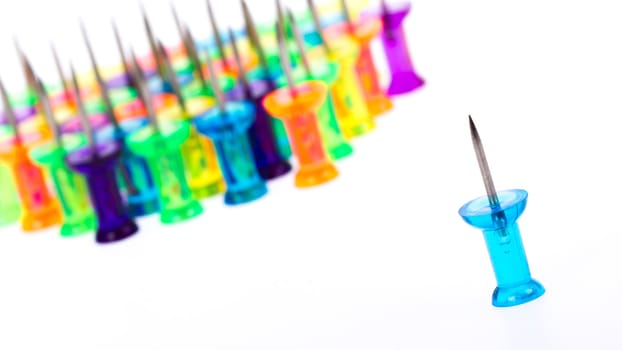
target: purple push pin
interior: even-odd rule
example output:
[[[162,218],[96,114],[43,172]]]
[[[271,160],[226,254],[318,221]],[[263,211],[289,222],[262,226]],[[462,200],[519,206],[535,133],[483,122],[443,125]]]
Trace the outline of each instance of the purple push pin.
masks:
[[[403,26],[403,21],[412,8],[410,3],[389,4],[384,0],[382,0],[380,9],[378,12],[383,21],[382,41],[385,53],[391,73],[391,81],[388,89],[387,94],[391,96],[403,94],[413,91],[424,85],[425,81],[416,72],[411,59],[405,32]]]
[[[86,116],[80,95],[77,80],[72,66],[71,68],[73,90],[76,97],[76,103],[78,110],[78,115],[82,123],[82,128],[87,138],[88,142],[86,146],[68,154],[66,160],[69,167],[85,176],[88,186],[92,204],[97,215],[98,226],[96,234],[96,242],[101,244],[122,241],[138,232],[138,226],[126,210],[117,179],[116,170],[120,161],[122,149],[121,143],[115,141],[100,143],[95,142],[95,134]]]
[[[239,78],[244,91],[244,99],[253,103],[255,107],[255,118],[248,133],[254,155],[256,165],[261,176],[266,180],[270,180],[289,173],[292,167],[288,160],[282,156],[279,150],[270,115],[263,105],[263,101],[273,90],[268,82],[264,80],[259,80],[249,81],[246,76],[246,72],[242,64],[241,59],[237,45],[234,39],[233,31],[229,28],[229,34],[232,44],[233,51],[236,64],[239,70]]]

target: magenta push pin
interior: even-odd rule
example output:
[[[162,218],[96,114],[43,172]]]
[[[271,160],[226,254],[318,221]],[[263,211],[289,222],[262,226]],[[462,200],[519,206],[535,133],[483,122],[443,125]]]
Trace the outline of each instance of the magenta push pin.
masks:
[[[425,81],[417,73],[414,67],[411,57],[405,32],[403,26],[403,22],[406,16],[410,13],[411,7],[411,3],[388,4],[386,0],[381,0],[379,15],[383,20],[382,41],[385,53],[391,73],[391,81],[387,91],[388,95],[393,96],[407,93],[415,90],[424,85]]]

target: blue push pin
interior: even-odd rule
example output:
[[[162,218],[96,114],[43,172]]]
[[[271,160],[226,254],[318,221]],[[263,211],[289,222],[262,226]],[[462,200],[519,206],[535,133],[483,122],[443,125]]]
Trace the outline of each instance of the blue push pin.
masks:
[[[206,61],[209,72],[210,80],[216,99],[217,106],[204,114],[195,118],[194,122],[199,132],[209,137],[214,141],[222,171],[227,185],[227,190],[225,194],[225,203],[229,205],[238,205],[256,200],[264,196],[268,191],[265,180],[261,177],[256,164],[249,138],[248,133],[255,119],[255,111],[252,103],[242,102],[232,102],[226,101],[223,92],[218,84],[209,51],[206,56]]]
[[[536,299],[545,293],[545,289],[541,284],[532,278],[522,241],[517,221],[525,209],[528,195],[526,191],[518,189],[496,192],[481,141],[477,130],[470,116],[469,117],[470,130],[475,151],[487,193],[487,197],[481,197],[471,201],[460,208],[459,213],[468,224],[483,231],[487,247],[497,281],[497,285],[492,296],[492,305],[498,307],[510,307],[526,303]]]

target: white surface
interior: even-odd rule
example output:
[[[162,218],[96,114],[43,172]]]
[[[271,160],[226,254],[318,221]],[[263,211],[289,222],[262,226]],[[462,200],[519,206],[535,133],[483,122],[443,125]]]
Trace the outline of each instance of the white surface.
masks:
[[[118,245],[97,247],[91,237],[62,241],[55,230],[26,236],[12,229],[0,233],[0,349],[360,349],[620,349],[622,317],[622,259],[619,221],[622,171],[619,165],[622,81],[619,12],[613,1],[522,1],[514,5],[496,1],[450,1],[416,1],[407,25],[417,69],[429,81],[424,90],[397,100],[395,110],[379,119],[377,131],[354,142],[356,154],[338,164],[341,174],[336,182],[306,191],[294,189],[292,176],[270,183],[270,194],[261,201],[238,208],[224,208],[221,198],[205,201],[206,214],[188,223],[164,228],[153,217],[140,221],[141,234]],[[545,296],[535,302],[509,309],[494,309],[489,302],[495,283],[481,233],[462,222],[456,211],[465,202],[485,193],[468,133],[467,114],[472,113],[482,136],[497,188],[525,188],[531,193],[528,208],[520,223],[532,273],[547,289]],[[49,2],[31,0],[0,5],[2,26],[12,26],[26,18],[24,12],[46,3],[42,18],[59,11]],[[101,13],[100,24],[108,23],[103,14],[123,2],[64,1],[55,4],[80,4],[80,12]],[[2,77],[17,68],[7,27],[3,31]],[[67,57],[85,57],[79,40],[55,36]],[[29,52],[47,43],[27,33],[23,22],[18,32]],[[165,19],[166,1],[152,2],[148,9]],[[48,56],[37,56],[38,70],[52,65]],[[194,1],[196,19],[204,19],[202,1]],[[109,36],[93,26],[93,35]],[[222,10],[231,3],[214,1]],[[193,14],[179,5],[183,17]]]

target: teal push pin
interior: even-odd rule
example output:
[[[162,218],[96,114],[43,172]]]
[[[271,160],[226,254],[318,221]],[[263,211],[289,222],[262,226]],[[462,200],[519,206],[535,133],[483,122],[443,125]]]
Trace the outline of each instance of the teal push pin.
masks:
[[[492,296],[492,305],[498,307],[510,307],[526,303],[536,299],[545,293],[545,289],[541,284],[532,278],[521,237],[517,221],[525,210],[528,193],[524,190],[516,189],[497,192],[495,188],[478,132],[470,116],[469,117],[470,130],[475,151],[486,190],[487,196],[474,199],[460,208],[459,213],[466,222],[472,226],[482,230],[496,278],[497,284]]]

